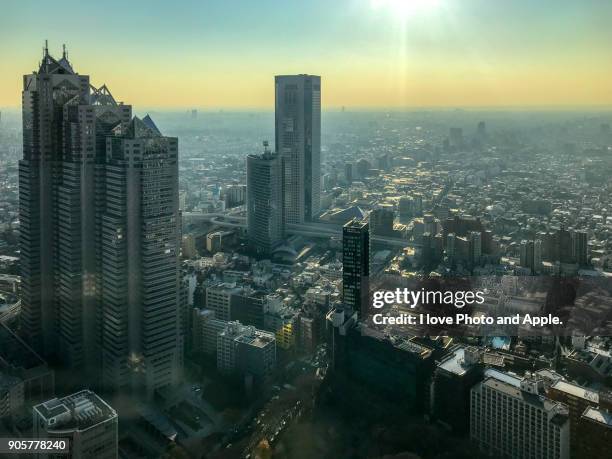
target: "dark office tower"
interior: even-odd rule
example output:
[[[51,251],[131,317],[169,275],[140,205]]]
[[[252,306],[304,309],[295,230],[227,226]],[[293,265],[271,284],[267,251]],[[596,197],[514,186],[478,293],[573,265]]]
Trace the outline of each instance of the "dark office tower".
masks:
[[[573,233],[573,257],[576,263],[580,266],[586,266],[588,263],[588,236],[586,232],[582,231],[577,231]]]
[[[275,150],[284,161],[284,218],[287,223],[301,223],[314,220],[320,210],[320,181],[321,97],[320,76],[302,75],[275,76]]]
[[[558,260],[562,263],[570,263],[574,262],[572,255],[573,249],[572,238],[572,234],[563,226],[557,231],[556,236],[557,252],[559,257]]]
[[[247,160],[247,228],[250,248],[256,253],[262,256],[269,256],[276,247],[282,242],[284,225],[283,218],[283,209],[282,190],[283,178],[282,159],[276,154],[268,151],[266,141],[263,145],[265,149],[263,155],[248,155]]]
[[[449,129],[449,137],[450,145],[453,147],[462,147],[464,143],[463,132],[462,128],[459,128],[453,127]]]
[[[353,180],[353,167],[352,163],[345,163],[345,179],[347,183],[347,184],[351,184]]]
[[[534,259],[534,241],[526,240],[522,240],[520,247],[520,266],[531,269],[533,271],[534,267],[533,263]]]
[[[367,222],[353,219],[343,227],[343,238],[342,242],[343,250],[343,301],[345,306],[360,313],[361,318],[365,319],[368,313],[369,295],[369,226]]]
[[[458,346],[443,358],[438,364],[434,373],[432,387],[433,417],[456,433],[468,433],[470,424],[470,392],[472,387],[483,379],[483,366],[481,362],[481,355],[478,348]]]
[[[486,125],[484,121],[480,121],[478,124],[477,129],[477,137],[480,139],[484,139],[486,136]]]
[[[98,337],[95,321],[99,313],[97,296],[98,268],[95,246],[95,211],[98,201],[96,180],[100,165],[104,158],[104,136],[117,124],[130,118],[131,107],[116,103],[106,88],[96,89],[89,84],[89,77],[75,73],[64,50],[61,60],[54,59],[45,48],[39,71],[23,77],[23,158],[19,164],[20,210],[20,239],[22,278],[22,319],[21,328],[24,338],[39,352],[48,357],[57,357],[66,367],[77,368],[96,363]]]
[[[369,218],[369,224],[372,235],[387,237],[394,237],[394,223],[395,215],[392,209],[386,208],[379,208],[371,211]]]
[[[178,384],[182,364],[182,338],[180,332],[180,297],[179,258],[180,238],[178,194],[178,139],[171,137],[164,137],[147,115],[143,120],[136,117],[112,130],[114,135],[107,138],[107,152],[104,173],[105,200],[101,217],[102,331],[102,354],[103,382],[110,389],[130,389],[151,399],[156,390]]]

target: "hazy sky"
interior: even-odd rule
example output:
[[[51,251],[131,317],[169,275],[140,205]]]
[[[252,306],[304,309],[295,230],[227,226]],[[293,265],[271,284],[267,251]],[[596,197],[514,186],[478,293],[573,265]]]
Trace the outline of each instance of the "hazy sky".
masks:
[[[321,75],[324,107],[525,106],[612,105],[612,0],[178,0],[114,1],[56,0],[50,3],[31,0],[0,0],[0,106],[19,106],[23,74],[33,71],[39,62],[44,39],[48,39],[51,53],[60,57],[62,43],[66,43],[75,71],[91,75],[92,84],[107,84],[117,99],[142,107],[272,108],[274,74],[309,73]]]

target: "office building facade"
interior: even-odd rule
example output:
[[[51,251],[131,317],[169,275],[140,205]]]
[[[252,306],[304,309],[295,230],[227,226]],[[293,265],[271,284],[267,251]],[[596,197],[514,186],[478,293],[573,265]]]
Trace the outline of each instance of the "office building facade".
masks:
[[[178,205],[177,139],[163,137],[150,118],[132,119],[131,106],[116,101],[106,86],[96,88],[90,85],[88,76],[76,73],[64,53],[60,60],[53,58],[45,47],[42,63],[38,71],[24,77],[23,100],[23,158],[19,164],[20,214],[20,240],[23,287],[21,329],[23,337],[38,353],[67,369],[81,371],[84,378],[92,384],[102,381],[116,389],[127,385],[128,374],[146,379],[147,391],[177,380],[182,357],[176,347],[181,339],[178,328],[180,227]]]
[[[179,259],[181,237],[178,204],[178,142],[176,138],[163,137],[149,116],[143,119],[135,118],[127,125],[120,125],[107,140],[107,155],[104,170],[104,208],[102,212],[100,232],[102,309],[101,317],[103,378],[106,385],[116,389],[129,387],[152,398],[154,390],[178,384],[182,366],[181,297]]]
[[[370,259],[369,226],[368,222],[353,219],[343,227],[342,252],[343,275],[342,279],[343,297],[343,301],[345,306],[353,311],[358,312],[363,319],[368,315],[369,297],[369,267]]]
[[[284,231],[283,206],[283,160],[277,155],[266,150],[262,155],[248,155],[247,160],[247,223],[249,244],[252,251],[260,256],[270,256],[272,252],[282,241]]]
[[[275,77],[275,151],[283,158],[284,194],[284,216],[287,223],[298,224],[315,219],[320,211],[320,177],[321,159],[320,155],[321,123],[321,82],[319,76],[307,75],[284,75]]]
[[[542,382],[528,378],[520,379],[504,373],[495,371],[487,372],[485,380],[472,388],[471,393],[470,420],[470,437],[486,453],[500,457],[516,458],[533,457],[556,459],[570,459],[569,443],[570,428],[568,409],[566,405],[551,400],[541,395]]]

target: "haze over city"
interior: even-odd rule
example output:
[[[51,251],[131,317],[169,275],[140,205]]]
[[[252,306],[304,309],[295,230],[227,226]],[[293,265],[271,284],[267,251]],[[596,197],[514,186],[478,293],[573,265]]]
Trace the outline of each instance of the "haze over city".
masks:
[[[612,180],[612,3],[608,1],[318,0],[90,2],[59,0],[51,3],[8,0],[0,8],[0,453],[88,459],[577,459],[608,457],[612,446]]]
[[[308,72],[321,75],[325,83],[323,102],[326,108],[437,107],[560,107],[612,105],[612,61],[609,45],[612,41],[612,3],[598,0],[573,1],[561,0],[495,2],[484,0],[315,0],[310,2],[236,1],[228,12],[227,2],[218,0],[169,2],[158,0],[128,3],[111,0],[103,4],[68,0],[55,1],[52,8],[41,8],[38,2],[4,0],[0,17],[0,54],[3,60],[0,82],[0,107],[17,107],[20,103],[20,81],[13,76],[29,73],[40,58],[44,40],[48,38],[50,49],[57,53],[66,42],[70,58],[79,62],[79,71],[92,75],[96,86],[106,82],[117,98],[145,108],[270,108],[273,101],[272,75]]]

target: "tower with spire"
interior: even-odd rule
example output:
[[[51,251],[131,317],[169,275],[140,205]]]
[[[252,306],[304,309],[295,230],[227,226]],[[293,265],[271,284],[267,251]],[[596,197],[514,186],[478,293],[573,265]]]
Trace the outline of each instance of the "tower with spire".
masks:
[[[164,137],[151,119],[132,118],[132,107],[116,101],[106,84],[96,88],[90,84],[89,76],[74,72],[64,45],[61,59],[53,58],[45,41],[40,68],[22,79],[23,159],[19,162],[20,238],[22,277],[22,318],[20,328],[25,340],[57,367],[78,372],[92,385],[101,380],[114,389],[146,383],[146,391],[137,386],[138,391],[151,395],[155,389],[177,382],[181,359],[178,314],[178,206],[177,139]],[[108,251],[115,250],[128,240],[134,246],[144,232],[151,241],[161,244],[168,265],[166,289],[158,293],[168,305],[164,311],[167,345],[158,344],[158,354],[151,350],[154,346],[146,341],[145,311],[153,301],[146,295],[137,301],[119,294],[122,286],[127,288],[134,279],[148,283],[144,261],[152,253],[130,251],[128,246],[118,256],[130,260],[130,266],[110,265]],[[164,167],[164,185],[151,181],[145,193],[141,185],[155,173],[155,167]],[[164,215],[165,226],[146,220],[162,209],[169,215]],[[129,363],[134,354],[141,356],[142,364],[132,372]],[[140,175],[131,168],[156,157]],[[122,204],[124,221],[113,220]],[[111,320],[126,320],[122,324]]]

